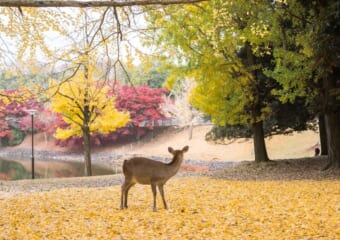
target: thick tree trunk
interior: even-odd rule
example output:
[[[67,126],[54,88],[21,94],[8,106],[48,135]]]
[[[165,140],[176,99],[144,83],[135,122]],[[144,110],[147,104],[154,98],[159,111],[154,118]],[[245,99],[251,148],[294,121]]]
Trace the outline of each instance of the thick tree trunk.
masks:
[[[260,102],[259,83],[260,79],[259,79],[257,74],[256,71],[252,71],[253,76],[256,83],[253,87],[253,91],[254,99],[256,99],[252,104],[252,109],[253,120],[252,127],[254,147],[255,162],[264,162],[269,161],[265,143],[263,125],[263,121],[259,121],[259,122],[256,121],[256,117],[260,116]],[[249,42],[246,42],[245,46],[247,55],[247,63],[248,67],[252,67],[256,64],[255,57],[252,52],[251,46]]]
[[[340,118],[334,113],[327,113],[325,116],[326,129],[327,133],[328,152],[328,156],[329,162],[325,169],[331,168],[340,168],[340,130],[339,126]]]
[[[327,139],[327,135],[325,123],[325,116],[322,114],[318,117],[319,119],[318,123],[319,127],[320,143],[321,147],[321,155],[328,155]]]
[[[264,162],[269,161],[265,143],[263,127],[263,122],[261,121],[252,124],[253,137],[254,147],[255,162]]]
[[[339,112],[340,110],[338,106],[338,101],[335,93],[334,95],[334,90],[337,89],[337,77],[340,72],[340,70],[334,70],[332,75],[327,76],[323,79],[324,97],[324,102],[325,122],[327,138],[328,156],[329,162],[324,169],[333,168],[340,168],[340,130],[339,125],[340,119]]]
[[[84,142],[83,142],[84,160],[84,164],[85,168],[84,170],[85,176],[92,176],[91,156],[91,152],[90,135],[90,131],[88,125],[87,127],[85,126],[83,130],[83,136]]]

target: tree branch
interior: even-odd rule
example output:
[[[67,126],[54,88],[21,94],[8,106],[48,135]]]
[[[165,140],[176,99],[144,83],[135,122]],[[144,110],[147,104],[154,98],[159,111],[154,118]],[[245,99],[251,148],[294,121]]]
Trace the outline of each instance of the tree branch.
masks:
[[[159,5],[185,4],[188,4],[206,1],[208,0],[111,0],[93,1],[89,1],[73,0],[69,1],[55,0],[47,0],[43,1],[33,0],[0,0],[0,7],[76,7],[80,8],[93,7],[115,7],[136,6]]]

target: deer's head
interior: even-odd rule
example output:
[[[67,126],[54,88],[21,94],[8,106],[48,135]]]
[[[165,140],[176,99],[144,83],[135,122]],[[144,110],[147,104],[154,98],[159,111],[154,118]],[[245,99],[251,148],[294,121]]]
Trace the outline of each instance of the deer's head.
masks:
[[[169,154],[170,152],[174,157],[177,156],[183,156],[183,154],[189,150],[189,146],[184,146],[182,150],[175,150],[171,147],[168,147]]]

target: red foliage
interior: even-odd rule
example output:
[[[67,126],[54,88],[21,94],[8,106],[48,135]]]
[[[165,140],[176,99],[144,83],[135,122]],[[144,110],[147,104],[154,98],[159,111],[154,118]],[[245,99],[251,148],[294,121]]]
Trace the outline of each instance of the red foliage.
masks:
[[[131,121],[134,127],[139,127],[143,122],[147,121],[145,127],[152,129],[154,125],[151,120],[156,120],[165,119],[165,117],[161,111],[160,106],[163,102],[162,96],[168,92],[166,88],[160,89],[151,88],[146,86],[138,86],[134,87],[128,86],[122,86],[117,89],[117,94],[116,105],[117,109],[123,111],[127,111],[130,113]]]
[[[0,138],[3,138],[7,136],[8,137],[11,139],[12,138],[12,134],[10,130],[7,122],[5,116],[6,118],[6,114],[4,112],[0,112]],[[0,103],[1,105],[1,100]]]
[[[21,96],[28,96],[27,92],[18,89],[16,90],[3,90],[1,93],[2,96],[7,96],[7,99],[4,97],[0,98],[0,107],[1,111],[0,118],[0,138],[7,137],[11,139],[12,135],[10,128],[10,126],[26,131],[31,129],[31,117],[27,110],[30,109],[35,109],[39,113],[44,112],[45,110],[44,106],[35,98],[32,96],[30,96],[25,99]],[[46,129],[47,126],[37,117],[35,120],[34,127],[36,131],[40,131]],[[9,103],[7,100],[10,100]]]
[[[166,88],[159,89],[157,88],[151,88],[147,86],[122,86],[117,88],[115,92],[117,96],[116,101],[116,108],[121,111],[129,111],[131,120],[128,126],[120,129],[114,133],[107,136],[102,140],[107,141],[112,141],[117,140],[123,138],[132,137],[139,138],[145,135],[148,131],[152,129],[159,124],[157,120],[162,120],[166,119],[161,110],[161,105],[163,104],[164,100],[163,96],[169,92]]]

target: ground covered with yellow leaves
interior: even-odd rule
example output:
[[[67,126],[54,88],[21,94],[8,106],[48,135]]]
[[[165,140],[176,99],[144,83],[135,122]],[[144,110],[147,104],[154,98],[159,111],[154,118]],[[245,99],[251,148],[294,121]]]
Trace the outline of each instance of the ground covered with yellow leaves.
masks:
[[[102,188],[69,188],[29,194],[19,194],[6,197],[0,199],[0,239],[133,239],[328,239],[340,239],[340,181],[336,180],[315,181],[311,180],[285,181],[235,181],[199,176],[172,178],[165,187],[169,210],[164,210],[158,200],[159,212],[152,212],[152,196],[150,186],[137,185],[131,189],[129,196],[129,209],[119,210],[120,198],[120,185]]]

